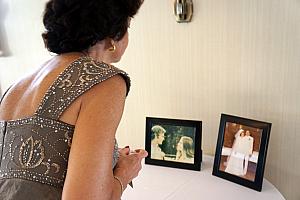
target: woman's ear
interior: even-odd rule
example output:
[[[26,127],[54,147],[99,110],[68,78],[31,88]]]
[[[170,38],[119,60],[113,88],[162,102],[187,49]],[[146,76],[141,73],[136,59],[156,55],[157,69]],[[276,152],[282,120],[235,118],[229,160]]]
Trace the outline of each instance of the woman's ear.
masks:
[[[116,50],[116,46],[115,41],[111,38],[107,38],[104,40],[105,44],[105,50],[107,50],[111,52],[115,52]]]

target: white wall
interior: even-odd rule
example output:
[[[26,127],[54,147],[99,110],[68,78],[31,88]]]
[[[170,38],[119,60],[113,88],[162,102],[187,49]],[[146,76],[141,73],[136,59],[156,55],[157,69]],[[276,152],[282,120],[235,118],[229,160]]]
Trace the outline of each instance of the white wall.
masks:
[[[119,132],[119,136],[123,145],[132,144],[136,147],[143,147],[144,142],[145,116],[155,116],[171,118],[196,119],[203,121],[203,148],[205,153],[214,155],[220,117],[220,113],[227,113],[269,122],[273,124],[272,128],[265,175],[283,194],[287,199],[296,200],[300,199],[300,193],[298,189],[300,174],[300,157],[298,153],[300,149],[300,141],[297,137],[300,127],[299,123],[300,117],[300,0],[194,0],[194,14],[193,21],[188,24],[177,24],[172,13],[172,1],[151,0],[145,2],[139,14],[133,22],[130,32],[130,45],[126,55],[119,66],[123,67],[131,74],[133,86],[127,102],[126,110]]]
[[[41,36],[43,30],[42,17],[44,6],[46,0],[33,1],[33,0],[24,1],[20,0],[0,0],[0,30],[3,30],[0,35],[0,40],[7,39],[8,46],[6,50],[11,55],[3,57],[0,57],[0,87],[3,91],[12,84],[17,79],[32,71],[47,59],[50,58],[50,54],[44,49],[44,45]],[[2,40],[0,43],[4,43]]]
[[[300,111],[300,0],[194,0],[194,11],[193,22],[186,24],[177,24],[173,15],[173,0],[147,0],[144,4],[139,13],[133,21],[130,30],[130,43],[128,49],[121,62],[116,65],[126,70],[132,77],[132,87],[127,102],[123,118],[118,131],[118,138],[121,146],[129,145],[133,148],[144,147],[145,129],[145,116],[153,116],[171,118],[194,119],[203,121],[203,149],[205,153],[214,155],[219,123],[220,113],[226,113],[271,122],[272,128],[265,174],[266,178],[276,186],[288,200],[300,200],[299,182],[300,176],[300,158],[298,154],[300,150],[300,141],[297,137],[299,128]],[[0,79],[1,87],[5,88],[22,75],[30,71],[50,55],[44,50],[40,34],[42,29],[41,20],[43,2],[14,0],[0,0],[0,5],[4,3],[8,4],[8,12],[4,21],[12,56],[0,59]]]

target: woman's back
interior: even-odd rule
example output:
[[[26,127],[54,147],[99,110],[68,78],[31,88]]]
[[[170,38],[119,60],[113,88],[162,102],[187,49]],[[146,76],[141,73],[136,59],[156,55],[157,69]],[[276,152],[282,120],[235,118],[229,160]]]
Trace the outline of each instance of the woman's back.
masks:
[[[71,54],[67,55],[56,57],[51,60],[47,62],[42,66],[35,72],[24,78],[19,82],[14,85],[8,92],[6,96],[3,100],[0,106],[0,120],[12,120],[25,118],[33,115],[45,94],[51,85],[56,79],[60,73],[62,73],[67,66],[74,60],[80,56],[80,54]],[[75,124],[80,106],[80,96],[77,100],[72,103],[60,117],[60,120],[69,124]]]

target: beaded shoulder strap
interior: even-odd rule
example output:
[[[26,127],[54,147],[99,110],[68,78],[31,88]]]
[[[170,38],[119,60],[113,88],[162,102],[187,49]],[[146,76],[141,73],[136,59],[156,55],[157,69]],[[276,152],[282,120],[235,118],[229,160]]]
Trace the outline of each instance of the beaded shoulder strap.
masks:
[[[130,80],[127,74],[123,71],[111,65],[101,62],[96,61],[89,57],[81,57],[70,64],[57,78],[45,94],[35,114],[45,117],[58,120],[61,115],[72,102],[78,97],[91,88],[95,85],[104,81],[113,76],[118,74],[122,75],[126,82],[127,86],[127,95],[130,87]]]

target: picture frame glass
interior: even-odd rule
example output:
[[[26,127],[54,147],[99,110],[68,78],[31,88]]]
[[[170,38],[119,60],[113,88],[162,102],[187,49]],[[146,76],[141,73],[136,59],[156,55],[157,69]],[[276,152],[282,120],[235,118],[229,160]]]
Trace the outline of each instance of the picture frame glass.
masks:
[[[159,123],[161,124],[154,124],[151,128],[151,133],[152,131],[151,138],[152,138],[151,143],[151,159],[163,160],[167,161],[187,163],[193,164],[195,155],[195,135],[196,129],[195,127],[181,126]],[[159,134],[159,129],[162,130]],[[158,134],[157,138],[156,136],[157,132]]]
[[[254,119],[250,119],[238,116],[229,115],[225,114],[221,114],[219,130],[214,161],[213,171],[212,174],[219,177],[253,189],[261,192],[264,175],[264,171],[270,134],[272,124],[268,122],[260,121]]]
[[[242,177],[247,180],[254,181],[256,173],[261,141],[263,129],[253,127],[235,123],[230,122],[226,122],[223,143],[221,156],[221,160],[219,170],[234,175]]]
[[[146,135],[145,148],[148,152],[148,155],[145,159],[145,163],[155,165],[178,168],[194,170],[200,170],[201,166],[202,156],[201,144],[202,130],[202,121],[188,120],[176,119],[162,118],[146,117]]]

